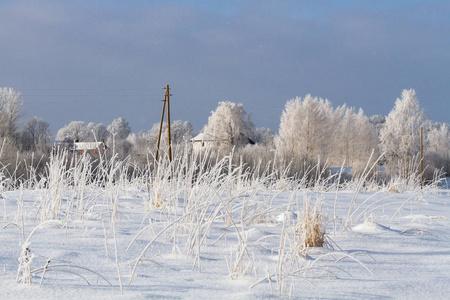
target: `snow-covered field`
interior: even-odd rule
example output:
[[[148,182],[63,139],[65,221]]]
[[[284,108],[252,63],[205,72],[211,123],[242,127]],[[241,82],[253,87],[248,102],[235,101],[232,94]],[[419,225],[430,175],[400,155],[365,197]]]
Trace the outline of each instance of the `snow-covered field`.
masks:
[[[389,298],[402,299],[448,299],[450,294],[450,190],[429,188],[395,193],[384,190],[359,190],[357,185],[344,188],[308,189],[259,184],[256,179],[252,184],[236,183],[227,187],[227,176],[208,183],[183,185],[181,181],[154,182],[151,189],[144,189],[137,184],[117,184],[100,188],[73,185],[63,191],[52,189],[22,189],[1,192],[0,267],[1,299],[140,299],[149,298],[204,299],[262,299],[284,297],[300,298],[367,299]],[[317,201],[322,204],[322,212],[327,220],[327,246],[299,250],[298,223],[306,202],[314,205]],[[17,280],[27,281],[27,267],[32,271],[31,284],[18,284]],[[22,265],[18,279],[19,257]]]

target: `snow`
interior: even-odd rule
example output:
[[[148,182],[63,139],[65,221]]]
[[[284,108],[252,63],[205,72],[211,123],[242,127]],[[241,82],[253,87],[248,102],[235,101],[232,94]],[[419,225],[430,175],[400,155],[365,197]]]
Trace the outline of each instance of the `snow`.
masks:
[[[373,233],[385,231],[389,231],[391,229],[387,227],[379,224],[371,220],[368,219],[364,221],[364,223],[352,227],[352,231],[357,232],[369,233]]]
[[[276,216],[276,221],[282,223],[285,221],[296,220],[297,218],[297,214],[289,210],[288,210]]]
[[[145,260],[137,266],[136,273],[129,285],[135,261],[148,244],[181,214],[170,216],[160,209],[149,210],[144,201],[148,195],[143,191],[129,191],[124,189],[119,192],[118,213],[116,226],[118,259],[123,285],[122,296],[115,255],[114,232],[110,217],[113,212],[104,209],[108,199],[107,192],[97,199],[95,210],[86,212],[86,216],[68,221],[48,222],[41,226],[36,204],[42,192],[34,189],[1,192],[0,267],[1,299],[161,299],[257,299],[278,298],[279,291],[276,279],[264,280],[267,270],[273,276],[276,272],[280,248],[280,239],[283,223],[297,221],[297,211],[305,196],[321,201],[323,210],[328,218],[328,246],[310,249],[304,262],[304,267],[314,265],[319,271],[308,271],[305,277],[289,278],[295,282],[283,297],[310,299],[374,299],[383,298],[406,299],[448,299],[450,292],[448,281],[450,277],[450,224],[449,189],[440,189],[423,193],[419,190],[397,194],[366,192],[358,194],[355,208],[367,200],[355,215],[364,215],[356,223],[353,217],[349,229],[345,230],[343,224],[356,191],[348,190],[337,193],[336,224],[332,222],[336,192],[322,192],[305,190],[301,193],[260,191],[253,196],[237,198],[231,202],[235,222],[245,201],[253,201],[248,208],[262,207],[270,202],[273,208],[270,213],[245,225],[227,225],[219,218],[199,229],[206,234],[206,242],[199,248],[194,244],[191,254],[187,255],[184,242],[195,224],[184,223],[185,228],[180,226],[176,244],[171,238],[174,231],[169,229],[158,237],[145,253]],[[41,285],[41,272],[32,277],[32,285],[16,284],[16,277],[23,243],[37,226],[29,241],[29,249],[33,257],[31,270],[44,267],[48,258],[50,262]],[[227,262],[235,259],[240,239],[238,230],[254,263],[244,275],[231,280]],[[366,215],[362,212],[368,205],[380,201],[377,209]],[[184,199],[179,199],[179,211],[183,210]],[[244,266],[249,265],[250,259],[244,254]],[[138,237],[138,232],[149,225]],[[110,285],[97,274],[107,279]]]

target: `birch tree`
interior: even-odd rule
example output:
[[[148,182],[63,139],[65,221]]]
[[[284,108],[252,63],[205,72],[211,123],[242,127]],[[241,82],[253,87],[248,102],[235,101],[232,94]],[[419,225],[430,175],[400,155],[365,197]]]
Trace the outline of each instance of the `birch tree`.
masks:
[[[397,99],[394,107],[386,118],[386,122],[380,133],[381,148],[385,153],[387,166],[390,172],[399,172],[402,176],[406,177],[414,171],[414,163],[413,158],[419,153],[420,147],[420,128],[426,119],[426,115],[424,111],[420,109],[416,93],[413,89],[405,90],[402,91],[401,98]],[[400,162],[400,169],[397,168]]]
[[[319,157],[326,160],[330,154],[331,141],[333,141],[334,127],[335,118],[333,109],[330,102],[321,98],[313,97],[308,94],[303,100],[298,97],[287,102],[281,116],[279,134],[278,150],[289,157],[295,157],[310,160],[315,160]]]
[[[23,101],[20,93],[11,88],[4,88],[0,88],[0,138],[12,138],[15,143],[18,133],[18,122],[22,115],[22,111]]]
[[[352,173],[354,175],[361,174],[364,170],[364,169],[368,162],[370,166],[378,159],[380,155],[378,139],[378,135],[376,127],[370,122],[369,118],[365,115],[361,107],[356,115],[355,125],[353,130],[356,134],[353,145],[353,151],[351,155],[351,159]],[[371,161],[368,160],[371,158]]]

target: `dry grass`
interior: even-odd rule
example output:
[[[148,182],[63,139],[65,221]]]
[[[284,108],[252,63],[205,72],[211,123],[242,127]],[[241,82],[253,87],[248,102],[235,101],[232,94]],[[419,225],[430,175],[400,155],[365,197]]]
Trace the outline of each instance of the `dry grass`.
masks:
[[[317,201],[313,207],[311,201],[308,197],[304,202],[303,210],[301,212],[298,216],[298,223],[295,230],[296,234],[299,239],[299,252],[304,253],[311,247],[322,247],[325,245],[326,233],[327,221],[322,211],[320,201]]]
[[[145,169],[136,168],[133,174],[127,173],[131,166],[129,160],[120,161],[115,158],[102,158],[95,172],[93,165],[86,157],[81,157],[70,163],[66,152],[55,155],[47,166],[46,178],[35,185],[41,196],[36,202],[33,214],[44,222],[56,222],[67,229],[78,220],[100,221],[103,226],[106,252],[108,257],[108,225],[113,234],[115,259],[120,284],[122,288],[121,257],[119,239],[122,230],[120,220],[121,212],[120,197],[135,197],[143,200],[142,206],[147,212],[141,224],[150,223],[138,230],[127,249],[127,254],[132,245],[140,256],[133,260],[129,283],[137,274],[137,269],[144,260],[159,264],[145,257],[155,257],[161,254],[154,252],[158,243],[172,244],[172,254],[182,253],[193,260],[193,269],[202,270],[203,252],[209,251],[210,246],[229,248],[231,254],[225,258],[230,280],[254,274],[258,281],[254,286],[265,281],[276,282],[279,295],[285,295],[293,290],[297,277],[308,282],[307,274],[311,279],[316,270],[323,270],[317,261],[326,262],[335,252],[317,258],[314,254],[328,250],[308,251],[314,248],[328,246],[332,248],[332,240],[327,237],[327,218],[322,209],[320,192],[336,190],[334,214],[335,231],[338,222],[346,222],[341,227],[347,228],[384,204],[387,197],[374,201],[372,196],[361,200],[357,195],[369,185],[372,189],[376,182],[367,179],[372,169],[367,166],[365,171],[357,180],[341,185],[340,176],[333,182],[334,174],[326,179],[320,166],[313,168],[318,173],[316,177],[325,179],[314,185],[310,183],[307,172],[304,178],[290,178],[285,170],[275,170],[257,178],[244,164],[233,165],[233,154],[220,159],[207,158],[200,159],[186,150],[184,156],[174,156],[174,162],[170,162],[166,156],[162,156],[159,162],[150,161]],[[31,285],[31,263],[33,256],[25,242],[21,253],[17,281]],[[336,212],[339,191],[349,186],[356,192],[350,204],[347,218],[338,216]],[[265,277],[260,280],[259,262],[254,259],[261,251],[260,246],[278,255],[277,264],[266,264]],[[256,226],[276,227],[271,235],[265,235],[255,241],[248,233]],[[17,227],[24,229],[23,202],[18,201]],[[270,249],[265,247],[265,240],[280,237],[279,249]],[[44,277],[46,269],[62,272],[59,265],[51,265],[46,261],[44,267],[36,269]],[[384,187],[396,188],[401,192],[404,188],[396,181],[392,181]],[[285,212],[282,224],[272,216]],[[279,204],[275,199],[288,196],[289,201]],[[414,197],[405,201],[396,213],[394,218]],[[151,241],[139,235],[150,230]],[[312,201],[307,195],[316,192],[317,198]],[[343,252],[340,256],[355,259],[352,255]],[[214,235],[219,228],[223,234],[218,238]],[[4,222],[7,222],[6,205],[5,210]],[[0,190],[2,176],[0,168]],[[67,273],[75,273],[69,269]]]

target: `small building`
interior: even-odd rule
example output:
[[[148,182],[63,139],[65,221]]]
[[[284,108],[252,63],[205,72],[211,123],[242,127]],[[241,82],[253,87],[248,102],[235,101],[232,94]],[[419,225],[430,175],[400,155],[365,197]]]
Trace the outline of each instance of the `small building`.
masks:
[[[201,133],[191,139],[193,150],[194,151],[201,151],[203,150],[207,147],[212,147],[212,146],[216,147],[220,145],[220,143],[229,142],[226,140],[222,140],[210,134],[206,133]]]
[[[205,149],[205,147],[218,147],[222,145],[222,144],[229,145],[234,145],[227,139],[220,139],[213,135],[208,133],[201,133],[191,139],[192,144],[193,148],[193,151],[201,151]],[[245,134],[240,133],[239,136],[239,145],[245,145],[249,144],[254,145],[255,143],[254,141],[244,135]]]
[[[101,154],[105,153],[105,152],[107,148],[104,142],[74,142],[72,150],[75,152],[80,155],[84,153],[93,154],[91,155]]]

